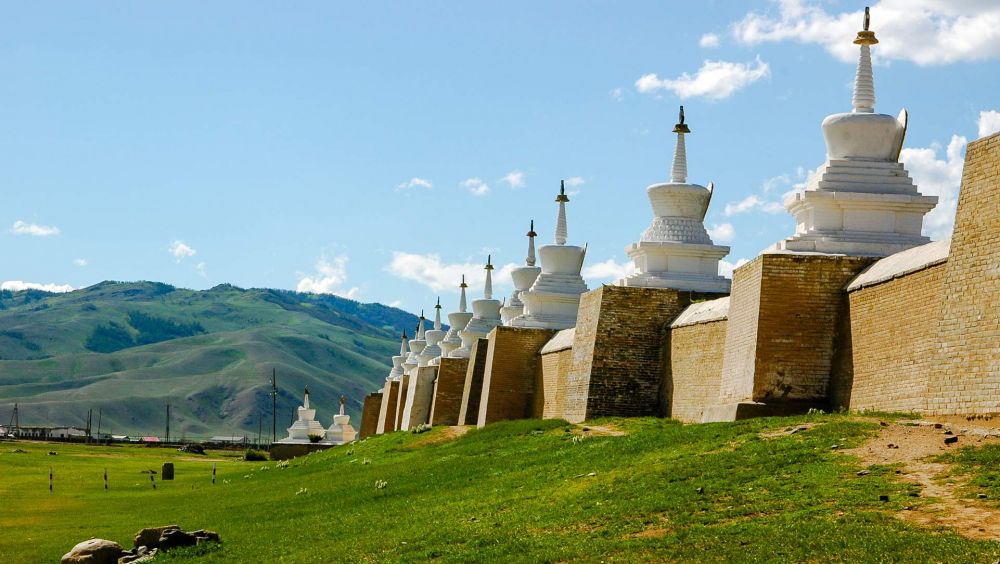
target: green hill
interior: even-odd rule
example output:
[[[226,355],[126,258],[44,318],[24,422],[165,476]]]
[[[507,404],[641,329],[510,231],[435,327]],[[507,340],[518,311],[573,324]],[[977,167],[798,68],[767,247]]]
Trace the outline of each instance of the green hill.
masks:
[[[265,289],[242,289],[226,284],[201,292],[153,282],[105,282],[63,295],[36,291],[0,292],[0,424],[8,423],[14,402],[19,404],[21,425],[84,425],[88,410],[93,408],[95,428],[100,409],[104,431],[163,435],[166,403],[171,404],[171,436],[195,438],[213,434],[256,434],[259,415],[268,434],[271,420],[270,379],[273,368],[278,375],[278,432],[281,436],[301,398],[303,387],[308,384],[321,421],[326,425],[338,405],[341,392],[348,398],[347,411],[358,418],[364,393],[379,388],[389,367],[389,356],[398,353],[398,333],[415,327],[418,318],[403,311],[378,304],[364,304],[334,296]]]

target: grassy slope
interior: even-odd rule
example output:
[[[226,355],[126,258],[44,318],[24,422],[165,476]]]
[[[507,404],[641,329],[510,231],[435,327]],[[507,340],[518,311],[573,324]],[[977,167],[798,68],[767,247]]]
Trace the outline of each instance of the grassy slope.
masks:
[[[117,449],[122,459],[106,460],[81,447],[66,449],[57,457],[44,456],[47,445],[34,446],[29,454],[11,455],[9,443],[0,448],[0,494],[7,510],[0,514],[0,561],[52,561],[76,542],[94,536],[125,541],[141,526],[174,523],[217,530],[225,541],[220,548],[173,554],[163,561],[414,561],[437,557],[454,561],[486,560],[541,561],[575,560],[790,561],[812,560],[985,562],[1000,558],[1000,543],[970,541],[950,532],[923,530],[893,518],[892,513],[925,500],[907,496],[914,486],[896,482],[892,468],[872,467],[869,475],[857,477],[857,461],[830,448],[832,444],[855,446],[873,433],[878,423],[839,414],[693,426],[657,419],[614,420],[628,435],[577,439],[561,421],[523,421],[496,424],[454,440],[433,444],[447,429],[417,435],[393,434],[308,456],[281,470],[272,463],[219,462],[220,484],[208,484],[208,462],[177,461],[178,481],[153,491],[138,471],[176,454],[138,449]],[[822,424],[809,430],[773,439],[761,439],[759,432],[794,425],[806,419]],[[112,493],[100,491],[100,468],[107,464],[114,480]],[[57,466],[57,492],[45,491],[48,464]],[[386,489],[375,489],[376,479],[388,481]],[[890,495],[890,502],[878,502],[880,494]]]
[[[269,379],[272,367],[277,368],[280,388],[279,429],[284,428],[307,383],[324,421],[331,416],[341,392],[348,396],[348,412],[359,416],[363,394],[378,387],[388,369],[387,359],[397,351],[397,329],[417,321],[407,313],[375,304],[360,304],[332,296],[317,296],[268,290],[243,290],[227,286],[199,292],[153,283],[101,284],[75,292],[58,295],[30,292],[4,295],[0,304],[0,404],[21,403],[21,424],[83,424],[87,409],[103,410],[103,430],[161,434],[166,402],[173,404],[173,436],[239,432],[239,428],[256,431],[258,410],[270,414]],[[127,328],[129,312],[136,311],[181,323],[199,323],[207,333],[108,353],[88,352],[84,344],[97,326],[114,322]],[[6,424],[10,407],[4,404],[0,417]]]

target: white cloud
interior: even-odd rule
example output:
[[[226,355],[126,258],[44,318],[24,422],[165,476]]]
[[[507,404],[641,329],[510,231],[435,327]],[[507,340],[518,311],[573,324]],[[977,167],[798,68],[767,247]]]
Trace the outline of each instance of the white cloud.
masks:
[[[395,300],[386,305],[390,306],[388,307],[398,308],[402,305],[402,301],[400,300]]]
[[[203,260],[195,266],[195,269],[201,277],[206,278],[208,277],[206,270],[206,264]]]
[[[465,180],[460,183],[460,186],[464,187],[472,194],[476,196],[486,196],[490,191],[489,186],[478,177],[473,177]]]
[[[929,65],[991,59],[1000,57],[1000,3],[987,0],[972,0],[961,2],[953,0],[883,0],[872,5],[872,27],[881,41],[872,53],[877,59],[910,61],[920,65]],[[731,26],[733,35],[740,43],[752,45],[768,42],[792,41],[820,45],[840,61],[856,62],[859,48],[851,43],[862,24],[863,10],[829,13],[821,4],[800,0],[779,0],[777,16],[752,12]]]
[[[175,240],[168,248],[168,252],[172,255],[179,261],[185,258],[195,256],[198,251],[180,240]]]
[[[760,79],[770,75],[769,65],[761,60],[759,55],[753,63],[740,63],[706,60],[698,71],[693,75],[683,73],[675,79],[661,79],[655,74],[650,73],[642,76],[635,83],[636,89],[642,93],[655,93],[661,90],[670,90],[681,99],[703,97],[713,100],[720,100],[728,97]]]
[[[732,278],[733,272],[735,269],[749,262],[746,258],[740,258],[735,263],[725,260],[721,260],[719,264],[719,274],[727,278]]]
[[[703,48],[714,48],[720,46],[720,38],[717,34],[713,33],[705,33],[699,40],[699,46]]]
[[[399,278],[416,282],[425,286],[436,292],[457,293],[459,284],[464,274],[470,292],[470,298],[480,295],[485,281],[484,262],[467,262],[446,263],[436,253],[420,254],[394,251],[392,261],[383,268],[391,274]],[[508,263],[492,271],[494,288],[511,285],[510,272],[519,265]],[[495,292],[495,298],[500,299],[499,293]]]
[[[786,173],[763,180],[762,187],[765,192],[769,192],[774,189],[781,186],[786,186],[791,184],[791,177]]]
[[[404,182],[397,185],[397,189],[407,189],[416,187],[427,188],[432,188],[432,183],[428,180],[417,177],[414,177]]]
[[[566,186],[577,187],[585,183],[585,179],[579,176],[575,176],[564,180]]]
[[[1000,130],[1000,113],[994,110],[980,111],[978,122],[978,137],[980,138],[994,133]]]
[[[732,224],[728,223],[724,223],[722,224],[715,224],[707,230],[712,240],[718,242],[730,242],[734,240],[735,236],[735,230]]]
[[[513,170],[503,177],[500,181],[505,182],[513,189],[524,187],[526,185],[524,179],[524,173],[518,170]]]
[[[84,267],[88,265],[89,263],[87,259],[83,258],[78,258],[73,260],[73,264],[80,267]]]
[[[617,263],[613,257],[605,261],[588,265],[583,269],[582,274],[584,278],[592,280],[617,280],[635,273],[635,267],[633,262],[629,261],[622,263]]]
[[[624,98],[624,88],[618,87],[611,90],[609,94],[612,99],[616,101],[622,101]]]
[[[33,223],[29,223],[19,220],[14,222],[10,232],[19,235],[27,235],[39,237],[53,236],[60,234],[60,229],[54,226],[46,226]]]
[[[944,152],[943,159],[938,159],[938,154],[942,147],[937,142],[926,148],[903,148],[900,159],[905,165],[922,194],[939,196],[939,201],[936,207],[924,217],[924,234],[934,239],[941,239],[950,235],[954,222],[964,162],[962,154],[967,140],[964,136],[953,135]]]
[[[724,213],[726,217],[748,212],[753,211],[759,211],[770,214],[776,214],[784,212],[784,208],[781,202],[765,200],[756,195],[751,194],[740,201],[727,203],[724,208]]]
[[[331,262],[324,254],[315,265],[316,274],[310,276],[302,275],[296,287],[297,292],[320,294],[331,294],[350,299],[359,300],[361,291],[359,287],[355,287],[345,290],[342,287],[347,280],[346,266],[349,258],[343,255],[335,257]]]
[[[0,282],[0,290],[7,290],[15,292],[28,289],[39,290],[55,293],[61,293],[70,292],[74,290],[73,286],[66,284],[53,284],[55,283],[44,284],[20,281],[15,280]]]

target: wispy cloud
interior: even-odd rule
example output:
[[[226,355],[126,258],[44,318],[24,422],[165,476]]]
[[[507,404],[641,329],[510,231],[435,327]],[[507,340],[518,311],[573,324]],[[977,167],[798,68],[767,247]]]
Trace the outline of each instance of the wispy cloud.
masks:
[[[486,196],[490,191],[490,187],[481,179],[477,177],[471,177],[461,182],[460,185],[468,190],[472,195],[479,196]]]
[[[407,181],[401,183],[397,185],[397,189],[401,189],[402,190],[419,187],[428,189],[434,187],[431,181],[421,178],[417,177],[413,177]]]
[[[717,34],[713,33],[705,33],[699,40],[699,46],[703,48],[714,48],[719,47],[721,43],[720,38]]]
[[[54,226],[47,226],[18,220],[14,222],[10,232],[19,235],[26,235],[38,237],[45,237],[59,235],[61,230]]]
[[[741,258],[734,262],[730,262],[724,259],[719,262],[719,275],[729,278],[732,278],[733,272],[735,269],[749,262],[746,258]]]
[[[711,238],[716,242],[730,242],[734,240],[735,236],[735,230],[732,224],[728,223],[723,223],[721,224],[715,224],[707,230]]]
[[[928,147],[916,148],[905,148],[901,151],[900,160],[910,172],[914,181],[922,194],[938,196],[939,201],[936,207],[924,217],[924,234],[934,239],[941,239],[948,236],[953,228],[964,162],[962,154],[967,141],[964,136],[953,135],[946,148],[935,142]],[[943,158],[937,157],[943,148]]]
[[[524,173],[519,170],[512,170],[499,181],[509,184],[511,189],[517,189],[525,186]]]
[[[627,261],[620,263],[613,257],[601,262],[595,263],[588,265],[583,269],[582,274],[585,279],[597,281],[609,280],[614,281],[631,275],[635,273],[635,266],[631,261]]]
[[[878,33],[880,44],[872,53],[878,59],[911,61],[921,66],[1000,58],[1000,4],[993,1],[922,0],[918,2],[902,0],[882,0],[871,5],[873,29]],[[747,45],[786,41],[820,45],[842,62],[856,62],[858,50],[850,41],[862,25],[863,10],[829,13],[821,3],[802,0],[779,0],[777,16],[751,12],[731,27],[735,40]]]
[[[681,99],[703,97],[713,101],[727,98],[740,90],[761,79],[770,75],[770,66],[758,57],[752,63],[742,63],[706,60],[694,76],[685,72],[675,79],[661,79],[654,73],[645,74],[635,82],[636,89],[641,93],[653,94],[663,90],[671,91]]]
[[[1000,131],[1000,112],[993,110],[980,111],[978,122],[978,137],[980,138]]]
[[[461,262],[446,262],[436,253],[422,254],[394,251],[391,262],[383,268],[392,275],[402,279],[416,282],[436,292],[457,292],[463,274],[473,295],[479,295],[485,281],[484,260],[480,262],[465,261]],[[510,273],[518,264],[508,263],[494,270],[493,277],[494,287],[510,286]]]
[[[79,267],[86,267],[89,263],[87,259],[83,258],[78,258],[73,260],[73,264]]]
[[[625,90],[620,87],[616,87],[609,92],[609,96],[614,100],[619,102],[623,100],[625,96]]]
[[[17,291],[32,289],[55,293],[66,293],[74,290],[75,288],[67,284],[58,284],[50,283],[46,284],[20,281],[15,280],[0,282],[0,290]]]
[[[784,208],[781,202],[765,200],[758,196],[752,194],[737,202],[731,202],[726,204],[724,208],[724,213],[726,217],[730,217],[734,215],[745,213],[752,211],[759,211],[770,214],[776,214],[784,212]]]
[[[197,250],[180,240],[175,240],[168,246],[168,253],[174,256],[178,262],[186,258],[194,256],[197,254]]]
[[[344,255],[336,256],[331,260],[324,255],[315,263],[315,273],[311,275],[301,275],[296,288],[297,292],[319,294],[330,294],[354,300],[359,300],[362,290],[358,287],[343,288],[347,281],[347,269],[348,257]]]

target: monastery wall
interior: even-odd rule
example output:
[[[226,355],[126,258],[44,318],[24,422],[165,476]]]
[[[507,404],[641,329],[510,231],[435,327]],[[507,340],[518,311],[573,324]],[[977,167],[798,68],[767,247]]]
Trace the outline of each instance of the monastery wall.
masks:
[[[482,338],[473,343],[470,356],[468,360],[466,376],[464,381],[462,402],[459,414],[459,425],[476,425],[478,421],[483,381],[487,357],[487,352],[489,344],[488,339]]]
[[[400,383],[395,381],[390,381],[385,384],[383,392],[383,401],[380,410],[379,418],[376,433],[381,434],[387,432],[391,432],[396,430],[396,408],[398,401]]]
[[[931,372],[938,363],[938,320],[941,314],[943,281],[947,263],[939,262],[921,270],[851,290],[849,294],[850,312],[848,330],[843,347],[851,352],[840,357],[831,397],[832,406],[843,406],[855,410],[872,410],[918,412],[924,409],[928,380]]]
[[[376,434],[382,403],[383,393],[378,392],[374,392],[367,395],[364,400],[361,421],[359,427],[359,440]]]
[[[503,420],[532,418],[535,414],[535,395],[536,381],[541,380],[540,352],[544,345],[556,334],[555,330],[499,326],[490,331],[487,338],[488,342],[477,425],[481,427],[488,423]]]
[[[410,375],[404,373],[399,382],[399,391],[397,395],[397,399],[396,410],[394,415],[395,419],[394,430],[407,430],[403,423],[403,416],[408,394],[410,387]]]
[[[534,411],[537,417],[547,419],[564,418],[564,401],[566,390],[565,386],[572,366],[573,358],[573,342],[575,334],[575,328],[560,331],[541,349],[541,378],[536,391],[535,406]]]
[[[436,381],[430,419],[431,425],[458,425],[462,404],[465,381],[469,360],[462,358],[441,358]]]
[[[943,306],[939,325],[940,361],[929,382],[926,409],[930,414],[1000,414],[1000,132],[968,144],[951,248],[943,283]]]
[[[685,422],[701,422],[705,408],[718,402],[726,338],[729,297],[690,305],[673,324],[663,340],[665,356],[662,366],[661,395],[664,406],[663,415]]]

